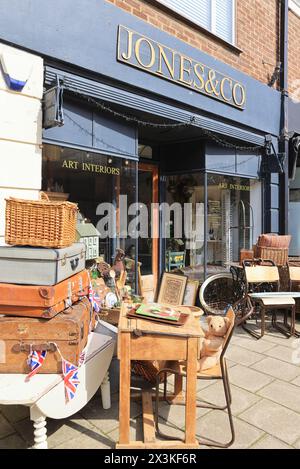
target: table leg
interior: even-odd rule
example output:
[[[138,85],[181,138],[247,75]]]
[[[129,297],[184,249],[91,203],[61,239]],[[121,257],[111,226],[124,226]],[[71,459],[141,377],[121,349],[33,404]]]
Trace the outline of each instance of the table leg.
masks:
[[[130,379],[131,373],[130,350],[130,333],[124,332],[119,333],[120,347],[120,370],[119,413],[119,444],[128,444],[130,441],[129,430],[130,432]]]
[[[102,408],[106,410],[111,408],[111,396],[110,389],[109,372],[107,372],[102,382],[100,387],[101,391],[102,405],[104,407]]]
[[[33,422],[34,430],[34,444],[33,448],[36,449],[48,449],[47,437],[46,422],[46,417],[40,412],[36,406],[32,406],[30,409],[30,418]]]
[[[188,347],[187,354],[187,360],[186,364],[187,368],[186,383],[186,414],[185,431],[186,429],[185,440],[186,444],[196,444],[196,398],[197,376],[197,362],[198,340],[197,338],[189,338],[187,346]]]

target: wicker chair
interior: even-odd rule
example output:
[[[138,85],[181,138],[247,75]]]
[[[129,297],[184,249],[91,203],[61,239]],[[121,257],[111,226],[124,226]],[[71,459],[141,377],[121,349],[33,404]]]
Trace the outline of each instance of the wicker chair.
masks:
[[[231,408],[232,399],[228,375],[228,371],[225,356],[226,351],[233,333],[235,321],[235,314],[232,308],[229,307],[226,315],[230,320],[230,326],[227,332],[219,361],[215,367],[197,373],[197,379],[202,380],[222,380],[224,390],[226,405],[224,406],[217,406],[213,404],[205,402],[198,402],[196,407],[207,408],[223,411],[227,409],[231,433],[231,437],[230,441],[226,443],[222,443],[210,440],[206,441],[199,441],[199,443],[208,446],[227,448],[232,445],[235,439],[235,434]],[[185,405],[181,403],[174,404],[167,399],[167,378],[168,374],[174,374],[182,377],[186,375],[185,362],[168,362],[168,368],[163,369],[157,374],[156,387],[155,421],[156,432],[159,437],[170,440],[178,440],[178,438],[172,437],[161,432],[159,428],[159,401],[160,403],[159,387],[162,375],[164,378],[164,400],[170,405]]]
[[[285,266],[288,261],[288,257],[289,247],[291,239],[291,235],[285,235],[263,234],[259,236],[256,246],[254,248],[254,258],[268,259],[272,260],[277,266]]]

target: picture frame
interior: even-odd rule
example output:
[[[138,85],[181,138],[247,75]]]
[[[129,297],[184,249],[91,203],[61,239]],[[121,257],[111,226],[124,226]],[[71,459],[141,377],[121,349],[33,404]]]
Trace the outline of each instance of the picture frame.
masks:
[[[183,305],[190,306],[195,306],[198,290],[200,283],[200,282],[196,280],[192,280],[188,279],[183,300]]]
[[[186,275],[172,273],[164,272],[162,279],[161,284],[158,295],[157,302],[169,306],[175,306],[182,305],[183,300],[188,279]]]

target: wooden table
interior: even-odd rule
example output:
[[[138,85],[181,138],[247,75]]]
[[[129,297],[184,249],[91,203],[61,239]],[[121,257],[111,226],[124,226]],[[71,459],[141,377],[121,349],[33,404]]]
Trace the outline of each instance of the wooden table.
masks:
[[[119,449],[177,448],[194,449],[200,447],[196,438],[196,391],[199,338],[204,336],[199,320],[191,314],[184,326],[176,327],[141,319],[130,319],[126,316],[128,308],[125,302],[121,308],[119,324],[118,355],[120,362],[119,424],[119,443],[115,446]],[[185,434],[185,441],[157,441],[155,437],[155,431],[152,401],[154,397],[153,393],[142,391],[144,441],[130,441],[129,433],[130,429],[130,388],[131,360],[183,360],[187,362],[186,390],[185,401],[186,405]],[[174,402],[183,400],[182,384],[182,377],[176,377],[174,394],[167,397]]]

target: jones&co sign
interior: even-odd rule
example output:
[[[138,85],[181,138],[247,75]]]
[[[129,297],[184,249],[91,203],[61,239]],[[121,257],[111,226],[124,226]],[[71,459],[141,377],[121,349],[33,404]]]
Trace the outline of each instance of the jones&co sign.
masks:
[[[118,35],[118,51],[117,53],[118,61],[122,62],[178,84],[189,88],[195,91],[240,109],[244,109],[246,98],[246,90],[244,85],[230,77],[223,74],[214,69],[183,54],[125,27],[120,25]]]

